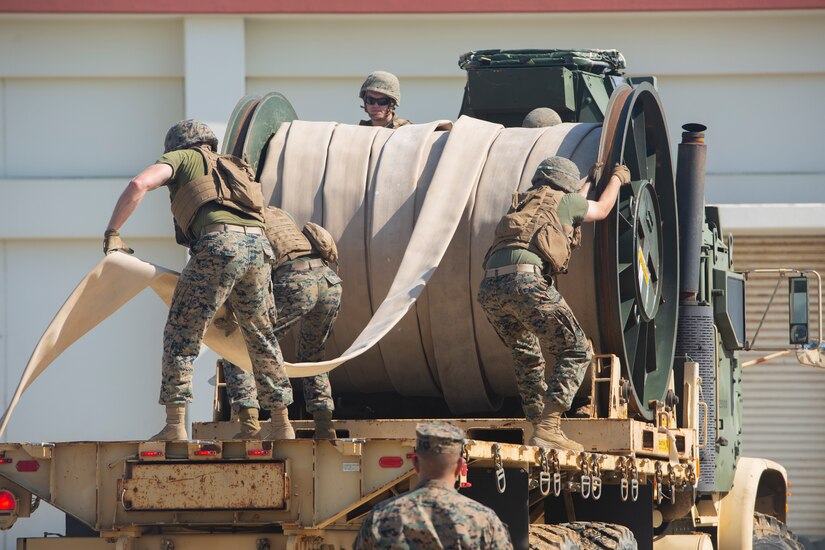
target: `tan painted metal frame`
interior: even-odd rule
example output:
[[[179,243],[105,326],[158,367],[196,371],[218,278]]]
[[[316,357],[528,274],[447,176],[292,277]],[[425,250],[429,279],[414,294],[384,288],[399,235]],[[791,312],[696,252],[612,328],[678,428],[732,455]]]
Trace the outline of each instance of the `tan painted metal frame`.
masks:
[[[238,430],[236,422],[194,423],[194,440],[183,442],[94,442],[30,444],[0,444],[0,479],[0,486],[13,490],[21,502],[34,495],[58,507],[115,542],[117,549],[142,548],[144,532],[160,528],[167,535],[202,529],[253,529],[283,533],[275,544],[280,548],[313,548],[340,538],[349,545],[363,517],[375,503],[410,489],[418,480],[412,464],[417,419],[401,420],[335,420],[334,426],[342,438],[332,441],[310,439],[314,425],[309,421],[293,422],[300,439],[285,441],[239,441],[230,439]],[[584,444],[585,452],[544,449],[524,444],[532,427],[522,419],[448,419],[467,433],[464,456],[471,468],[494,468],[503,480],[505,468],[520,468],[530,473],[531,507],[539,513],[541,500],[548,495],[576,492],[587,498],[599,498],[602,484],[620,484],[624,500],[641,484],[652,484],[654,498],[658,501],[694,487],[698,473],[696,430],[676,428],[675,411],[658,402],[654,424],[629,419],[617,357],[608,355],[596,357],[590,395],[609,397],[603,411],[594,403],[592,418],[564,419],[561,426],[568,436]],[[14,466],[22,461],[36,461],[37,471],[21,472]],[[35,539],[29,548],[54,548],[52,541]],[[22,507],[19,515],[24,518],[29,512]]]

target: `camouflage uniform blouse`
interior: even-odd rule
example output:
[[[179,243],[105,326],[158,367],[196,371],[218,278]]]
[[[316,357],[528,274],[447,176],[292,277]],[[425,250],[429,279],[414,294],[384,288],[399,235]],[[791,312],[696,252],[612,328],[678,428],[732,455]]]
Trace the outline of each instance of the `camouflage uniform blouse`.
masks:
[[[509,533],[496,514],[489,508],[455,491],[452,487],[436,481],[428,481],[420,484],[412,491],[381,503],[365,518],[354,545],[355,550],[368,549],[439,548],[462,549],[513,549]]]
[[[392,120],[384,127],[390,129],[396,129],[402,126],[407,125],[412,123],[409,120],[401,118],[394,114]],[[360,126],[372,126],[372,120],[361,120],[359,123]]]

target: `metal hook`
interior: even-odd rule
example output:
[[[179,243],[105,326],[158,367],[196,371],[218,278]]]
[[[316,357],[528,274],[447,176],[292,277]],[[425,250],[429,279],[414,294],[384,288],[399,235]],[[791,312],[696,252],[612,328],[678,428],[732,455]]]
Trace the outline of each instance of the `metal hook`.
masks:
[[[539,474],[539,490],[543,496],[548,496],[550,491],[551,478],[549,465],[546,453],[548,452],[542,447],[540,450],[540,466],[542,470]]]

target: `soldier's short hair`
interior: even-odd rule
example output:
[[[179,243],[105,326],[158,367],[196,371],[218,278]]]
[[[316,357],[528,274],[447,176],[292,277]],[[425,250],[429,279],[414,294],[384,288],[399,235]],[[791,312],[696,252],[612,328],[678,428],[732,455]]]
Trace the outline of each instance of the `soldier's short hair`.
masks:
[[[464,431],[448,422],[440,421],[432,421],[419,423],[416,428],[416,452],[427,452],[437,454],[458,454],[462,451],[464,439]]]

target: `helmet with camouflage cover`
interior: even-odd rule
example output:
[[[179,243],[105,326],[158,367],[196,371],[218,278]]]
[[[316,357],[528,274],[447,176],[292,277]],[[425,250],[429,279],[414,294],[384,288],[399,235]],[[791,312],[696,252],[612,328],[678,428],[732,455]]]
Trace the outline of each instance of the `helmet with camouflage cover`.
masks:
[[[540,107],[529,112],[523,120],[522,127],[529,128],[551,127],[561,123],[562,121],[557,112],[552,109],[544,107]]]
[[[537,168],[531,182],[535,185],[549,184],[569,193],[574,193],[580,190],[583,185],[577,165],[567,158],[557,156],[553,156],[542,161]]]
[[[189,119],[176,122],[167,132],[164,142],[164,153],[195,146],[202,143],[206,143],[211,147],[213,151],[217,151],[218,147],[218,141],[215,135],[208,125],[200,121],[193,119]]]
[[[376,71],[369,74],[360,89],[359,96],[362,100],[368,91],[384,94],[394,100],[396,106],[400,106],[400,86],[398,78],[391,73],[384,71]]]

